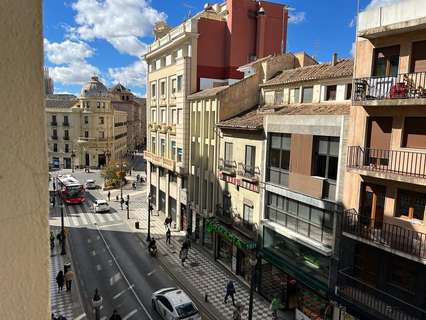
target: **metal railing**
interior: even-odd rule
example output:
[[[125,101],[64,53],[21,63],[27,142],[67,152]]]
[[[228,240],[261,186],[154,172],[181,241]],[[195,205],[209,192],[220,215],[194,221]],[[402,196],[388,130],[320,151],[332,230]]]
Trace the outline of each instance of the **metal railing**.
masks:
[[[63,140],[68,140],[71,138],[69,136],[65,136],[64,135]]]
[[[342,223],[342,231],[370,241],[380,245],[386,247],[408,254],[421,259],[426,259],[426,234],[405,228],[401,226],[388,223],[381,220],[375,220],[360,214],[354,209],[344,211]]]
[[[356,101],[375,100],[394,99],[407,99],[426,98],[426,72],[416,72],[414,73],[408,73],[398,74],[394,76],[391,76],[359,78],[354,80],[354,85],[353,100]]]
[[[260,172],[260,170],[258,166],[250,166],[240,162],[239,164],[238,162],[238,167],[237,174],[242,177],[252,180],[259,180]]]
[[[55,121],[51,121],[51,126],[56,126],[59,124]]]
[[[63,122],[62,125],[65,126],[70,126],[70,123],[68,122]]]
[[[426,153],[407,151],[366,148],[358,146],[348,146],[348,157],[347,166],[350,168],[357,168],[371,171],[386,172],[423,178],[426,178]]]
[[[419,308],[394,296],[360,280],[354,276],[351,268],[347,268],[339,271],[337,280],[338,286],[338,294],[353,303],[361,307],[367,308],[368,312],[374,314],[378,313],[386,317],[386,319],[399,320],[422,320],[426,319],[426,311]]]
[[[219,170],[228,172],[229,173],[235,174],[235,173],[237,166],[236,161],[220,158],[219,161]]]
[[[50,137],[54,140],[58,140],[58,136],[57,135],[53,135]]]
[[[257,234],[257,229],[256,225],[247,221],[243,219],[239,216],[231,209],[225,209],[220,206],[216,207],[216,218],[223,223],[230,226],[239,231],[245,235],[251,238],[255,238]]]

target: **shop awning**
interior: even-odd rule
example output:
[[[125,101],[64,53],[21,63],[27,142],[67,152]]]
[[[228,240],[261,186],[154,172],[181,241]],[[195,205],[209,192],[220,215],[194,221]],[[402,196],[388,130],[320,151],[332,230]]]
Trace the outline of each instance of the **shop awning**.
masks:
[[[207,220],[207,231],[210,233],[216,233],[220,235],[225,239],[241,249],[250,250],[255,249],[257,245],[256,241],[254,241],[242,235],[238,234],[238,232],[231,229],[223,225],[215,219],[214,218]]]

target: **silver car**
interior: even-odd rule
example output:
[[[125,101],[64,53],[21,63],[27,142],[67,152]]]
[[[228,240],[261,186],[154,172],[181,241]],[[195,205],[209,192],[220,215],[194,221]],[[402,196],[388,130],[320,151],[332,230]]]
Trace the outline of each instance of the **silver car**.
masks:
[[[197,308],[190,298],[183,290],[176,288],[164,288],[153,293],[152,298],[152,306],[155,311],[157,311],[164,320],[179,320],[183,319],[190,320],[200,320],[201,318],[200,314]]]
[[[93,203],[95,213],[100,212],[108,212],[110,209],[110,207],[107,201],[103,200],[95,200],[94,205]]]

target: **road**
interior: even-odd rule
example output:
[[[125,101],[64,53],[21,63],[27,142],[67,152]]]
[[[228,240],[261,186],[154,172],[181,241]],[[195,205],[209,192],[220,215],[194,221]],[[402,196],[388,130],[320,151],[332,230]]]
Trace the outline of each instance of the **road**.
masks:
[[[115,202],[110,202],[113,207],[109,214],[94,214],[90,206],[91,199],[100,198],[102,194],[97,190],[90,190],[85,205],[69,206],[65,207],[67,222],[70,232],[68,239],[70,244],[72,257],[84,307],[89,319],[94,318],[91,303],[95,288],[98,288],[103,300],[103,306],[101,310],[101,319],[109,318],[115,308],[124,319],[143,319],[156,320],[161,318],[151,309],[151,293],[161,288],[177,286],[154,258],[149,255],[146,248],[135,234],[131,232],[127,225],[122,219],[126,219],[126,212],[119,209],[119,204]],[[74,174],[80,181],[84,181],[85,173],[78,172]],[[143,202],[139,199],[134,204]]]

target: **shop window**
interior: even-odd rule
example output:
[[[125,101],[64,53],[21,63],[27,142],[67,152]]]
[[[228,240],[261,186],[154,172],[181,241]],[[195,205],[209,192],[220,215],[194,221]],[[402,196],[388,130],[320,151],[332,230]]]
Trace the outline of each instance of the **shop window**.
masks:
[[[288,186],[288,177],[290,162],[291,135],[287,134],[271,134],[269,138],[269,164],[267,170],[267,181],[284,186]]]
[[[326,87],[326,99],[327,101],[331,101],[336,100],[337,86],[338,85],[331,85]]]
[[[408,148],[417,148],[426,149],[426,127],[425,125],[426,121],[426,117],[406,117],[404,123],[403,137],[402,142],[402,146]]]
[[[313,99],[313,87],[303,87],[302,90],[302,103],[312,103]]]
[[[423,221],[426,208],[426,194],[422,193],[399,189],[398,191],[397,200],[396,217],[404,217],[410,219],[414,219]]]

